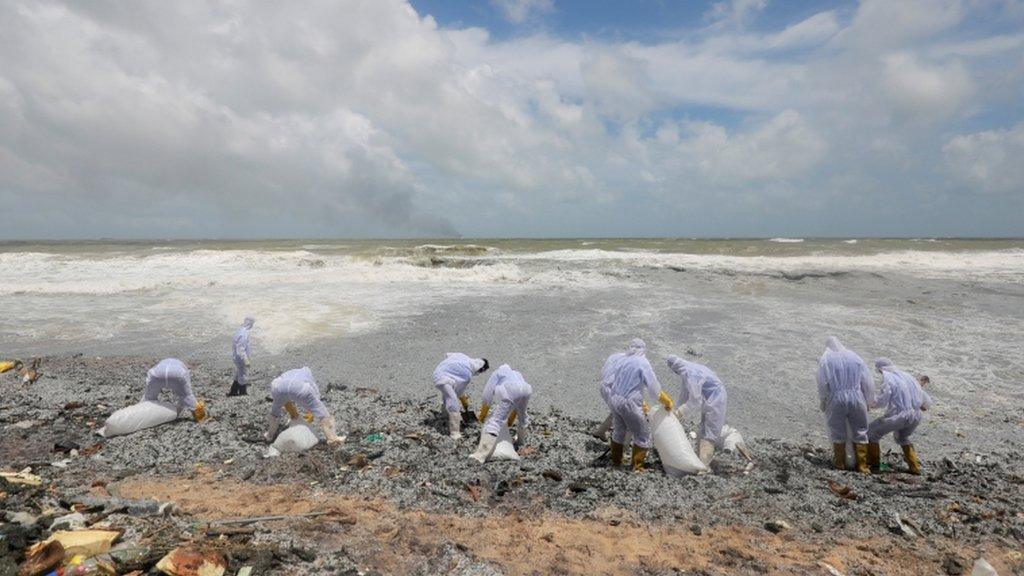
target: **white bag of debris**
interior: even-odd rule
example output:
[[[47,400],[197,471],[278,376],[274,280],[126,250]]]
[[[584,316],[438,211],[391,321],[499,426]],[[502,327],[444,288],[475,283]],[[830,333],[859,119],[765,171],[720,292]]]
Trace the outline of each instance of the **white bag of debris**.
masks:
[[[301,419],[296,419],[291,421],[288,427],[279,434],[268,450],[267,457],[275,457],[285,453],[290,453],[303,452],[315,446],[319,441],[315,433],[309,424]]]
[[[488,461],[501,460],[512,460],[517,461],[521,459],[517,452],[512,438],[507,425],[503,424],[499,433],[498,441]]]
[[[175,404],[157,401],[143,401],[119,410],[109,416],[104,425],[98,432],[102,436],[108,438],[132,433],[171,422],[178,418],[178,410]]]
[[[739,431],[728,425],[723,425],[721,433],[722,438],[721,442],[723,451],[735,451],[738,444],[742,444],[744,441],[742,436]]]
[[[653,443],[667,474],[674,477],[708,471],[707,467],[702,463],[692,447],[683,427],[674,414],[666,412],[660,405],[649,412],[649,420],[652,432]]]

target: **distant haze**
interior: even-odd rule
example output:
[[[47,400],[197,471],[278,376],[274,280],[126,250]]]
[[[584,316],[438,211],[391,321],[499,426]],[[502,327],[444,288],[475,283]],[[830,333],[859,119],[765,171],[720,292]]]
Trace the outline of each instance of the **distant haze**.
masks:
[[[592,2],[576,0],[227,2],[79,2],[0,0],[0,203],[6,211],[0,239],[64,238],[601,237],[1024,236],[1024,0],[889,0],[794,2],[777,0]]]

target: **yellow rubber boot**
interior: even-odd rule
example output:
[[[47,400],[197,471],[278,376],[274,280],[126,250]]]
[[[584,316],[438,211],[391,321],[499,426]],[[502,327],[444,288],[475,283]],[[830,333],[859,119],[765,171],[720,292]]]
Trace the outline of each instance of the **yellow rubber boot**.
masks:
[[[634,472],[642,472],[646,469],[644,466],[648,449],[633,445],[631,459],[632,468]]]
[[[623,461],[624,445],[611,441],[610,445],[611,457],[611,462],[613,466],[621,466]]]
[[[514,409],[510,414],[507,420],[507,426],[511,428],[514,424],[516,420],[517,416],[517,413]]]
[[[867,454],[868,464],[871,469],[876,470],[880,469],[880,445],[876,442],[869,442],[867,445]]]
[[[868,465],[868,444],[861,444],[859,443],[854,445],[856,457],[856,463],[857,471],[863,474],[870,474],[871,471]]]
[[[845,443],[833,443],[833,465],[836,470],[846,470],[845,461],[846,455],[845,448]]]
[[[908,466],[909,472],[914,475],[920,475],[921,473],[920,463],[916,454],[916,452],[913,445],[903,445],[902,447],[904,458]]]

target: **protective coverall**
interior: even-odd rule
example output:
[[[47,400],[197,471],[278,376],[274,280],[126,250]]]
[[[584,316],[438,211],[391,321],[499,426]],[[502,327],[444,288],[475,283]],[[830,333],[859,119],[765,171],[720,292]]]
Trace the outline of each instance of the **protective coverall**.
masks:
[[[868,427],[867,416],[868,409],[874,405],[874,385],[866,364],[860,356],[844,347],[836,337],[829,337],[825,351],[820,359],[817,374],[818,393],[821,410],[826,413],[833,449],[833,463],[836,469],[845,469],[845,443],[847,439],[847,425],[849,425],[856,452],[857,470],[862,473],[870,473],[867,458]]]
[[[195,397],[190,384],[190,371],[182,361],[174,358],[168,358],[161,361],[148,371],[145,391],[142,397],[143,401],[157,401],[162,390],[166,389],[171,391],[175,397],[178,411],[187,408],[191,410],[194,420],[198,422],[204,420],[206,415],[204,403]]]
[[[503,422],[511,426],[518,416],[517,441],[520,445],[525,444],[529,426],[528,405],[532,392],[532,388],[518,371],[513,370],[509,365],[504,364],[493,373],[486,384],[481,397],[481,407],[479,418],[484,424],[478,447],[471,457],[483,464],[494,450]]]
[[[871,422],[868,429],[868,451],[869,465],[877,469],[880,464],[880,450],[879,441],[886,435],[892,432],[896,442],[900,445],[909,470],[913,474],[920,474],[920,464],[910,437],[922,419],[922,411],[930,408],[932,402],[930,397],[924,390],[917,379],[910,374],[897,368],[887,358],[878,358],[875,363],[876,368],[882,375],[883,380],[876,401],[877,406],[886,406],[885,414]]]
[[[611,457],[613,466],[621,464],[625,438],[627,431],[633,435],[633,448],[631,462],[633,469],[637,471],[642,470],[651,441],[651,432],[646,416],[647,406],[646,397],[657,398],[665,407],[666,411],[671,411],[673,404],[671,399],[663,390],[644,352],[646,348],[642,340],[636,339],[631,347],[631,353],[620,359],[614,369],[612,385],[608,397],[608,403],[612,413]]]
[[[250,332],[254,324],[254,319],[251,317],[246,317],[233,336],[232,343],[232,355],[236,370],[233,382],[230,390],[227,396],[247,395],[247,390],[246,373],[250,365],[251,352],[250,341]]]
[[[281,416],[286,411],[291,419],[299,417],[299,409],[307,413],[306,420],[311,422],[317,418],[329,444],[341,443],[345,439],[336,434],[335,421],[321,400],[319,390],[311,371],[307,366],[286,371],[271,382],[270,390],[272,401],[268,425],[267,440],[272,442],[276,436]]]
[[[640,338],[635,338],[631,341],[627,352],[614,353],[607,358],[601,370],[600,379],[600,394],[606,405],[609,405],[610,410],[609,400],[615,372],[620,361],[627,356],[645,352],[645,343]],[[591,435],[603,441],[607,440],[607,434],[611,427],[612,421],[612,416],[610,412],[604,421],[591,431]]]
[[[444,406],[448,415],[450,436],[454,439],[461,438],[461,424],[462,420],[461,411],[468,408],[468,395],[466,389],[473,376],[486,370],[488,366],[486,358],[475,359],[461,353],[448,353],[445,358],[435,369],[433,373],[433,381],[435,386],[441,393]]]
[[[700,439],[698,454],[704,464],[708,465],[714,453],[715,447],[721,443],[723,427],[725,423],[727,400],[727,391],[719,378],[709,367],[674,356],[668,356],[667,363],[671,370],[681,376],[682,381],[677,403],[686,414],[695,414],[699,409],[700,415]]]

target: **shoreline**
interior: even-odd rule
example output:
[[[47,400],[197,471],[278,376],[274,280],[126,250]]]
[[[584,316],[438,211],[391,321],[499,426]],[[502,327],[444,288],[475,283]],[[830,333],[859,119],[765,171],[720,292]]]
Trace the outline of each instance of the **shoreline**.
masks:
[[[996,567],[1019,569],[1008,554],[1024,545],[1024,452],[1012,444],[982,455],[922,453],[925,477],[903,475],[899,455],[886,443],[884,460],[897,471],[868,477],[831,470],[827,443],[751,435],[742,429],[758,465],[743,475],[744,462],[737,454],[716,454],[713,475],[672,479],[661,474],[655,455],[647,460],[654,471],[640,475],[608,468],[604,445],[585,434],[592,422],[549,407],[535,410],[533,435],[521,462],[495,462],[480,466],[468,459],[480,429],[470,422],[461,442],[448,440],[438,399],[426,392],[419,400],[373,389],[368,381],[362,390],[327,375],[320,391],[348,440],[338,449],[320,444],[307,453],[264,460],[260,438],[268,406],[258,388],[241,399],[218,398],[202,381],[219,376],[219,368],[197,365],[198,393],[210,399],[211,420],[198,425],[186,420],[106,441],[92,435],[108,414],[137,400],[139,375],[149,358],[46,358],[43,379],[27,388],[5,373],[2,377],[3,426],[30,420],[39,421],[24,429],[5,428],[0,454],[6,470],[31,465],[63,500],[96,490],[97,479],[105,486],[149,486],[131,496],[156,496],[199,477],[214,501],[221,486],[235,486],[240,495],[279,490],[280,503],[303,502],[309,489],[313,504],[327,498],[381,499],[390,530],[418,532],[406,524],[420,518],[453,525],[449,536],[420,532],[414,541],[369,531],[328,518],[265,526],[249,539],[232,537],[249,547],[292,539],[324,542],[311,563],[285,554],[275,570],[294,565],[306,573],[327,573],[335,551],[349,549],[348,559],[359,569],[382,569],[350,549],[349,532],[383,549],[407,550],[411,558],[426,565],[454,554],[469,568],[459,573],[480,574],[497,566],[505,573],[524,573],[517,563],[531,542],[545,548],[543,571],[587,572],[575,565],[562,539],[584,528],[613,535],[668,530],[665,543],[689,533],[694,547],[716,535],[747,539],[749,546],[731,546],[739,556],[656,556],[645,561],[642,547],[628,554],[631,573],[656,574],[671,569],[733,573],[788,572],[821,573],[822,568],[807,560],[813,555],[842,571],[885,567],[890,574],[914,573],[868,545],[911,547],[916,560],[938,569],[949,555],[968,556],[981,549]],[[552,540],[529,538],[507,549],[505,565],[472,539],[474,521],[490,526],[496,517],[504,522],[540,521],[526,531],[548,530]],[[195,522],[215,518],[218,508],[201,503],[181,506],[187,515],[164,520],[181,539]],[[92,455],[72,457],[63,469],[48,465],[67,456],[52,451],[60,443],[96,450]],[[866,550],[835,557],[828,552],[858,541]],[[858,495],[853,501],[834,494],[828,481],[844,485]],[[5,503],[12,510],[33,504],[12,494]],[[156,522],[112,514],[109,522]],[[773,535],[766,526],[778,520],[790,526]],[[597,540],[580,546],[613,545],[613,540]]]

